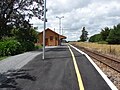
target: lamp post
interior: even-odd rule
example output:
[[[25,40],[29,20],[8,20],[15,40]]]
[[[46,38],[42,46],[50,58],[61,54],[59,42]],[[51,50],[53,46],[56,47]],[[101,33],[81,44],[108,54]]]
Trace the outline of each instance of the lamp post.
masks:
[[[59,34],[62,34],[61,33],[61,19],[65,17],[64,16],[60,17],[57,16],[55,17],[59,19]],[[58,44],[61,45],[60,40],[60,35],[58,37]]]
[[[44,25],[43,38],[43,57],[41,58],[45,59],[45,35],[46,23],[46,0],[44,0]]]
[[[60,17],[57,16],[55,17],[59,19],[59,34],[61,34],[61,19],[65,17],[64,16]]]

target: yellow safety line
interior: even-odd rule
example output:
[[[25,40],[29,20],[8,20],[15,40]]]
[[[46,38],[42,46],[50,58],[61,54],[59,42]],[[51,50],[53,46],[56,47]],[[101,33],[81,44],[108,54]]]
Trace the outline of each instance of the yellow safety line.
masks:
[[[82,80],[78,67],[74,54],[71,49],[69,45],[68,47],[71,53],[73,62],[74,64],[74,66],[76,73],[78,81],[79,87],[80,90],[84,90],[84,88]]]

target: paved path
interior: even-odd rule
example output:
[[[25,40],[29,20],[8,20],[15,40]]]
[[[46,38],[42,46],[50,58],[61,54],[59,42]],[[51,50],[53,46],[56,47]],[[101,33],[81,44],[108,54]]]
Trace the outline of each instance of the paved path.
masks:
[[[0,62],[0,73],[2,73],[12,69],[19,69],[23,67],[25,65],[30,61],[34,59],[37,55],[42,54],[42,50],[39,50],[35,51],[28,52],[21,54],[9,57],[1,61]],[[55,48],[58,46],[48,46],[50,47],[46,46],[46,51],[52,49],[50,48]]]
[[[36,57],[32,60],[22,67],[22,69],[28,69],[30,70],[25,72],[28,73],[29,73],[29,77],[35,77],[36,79],[34,80],[27,77],[25,77],[21,79],[16,79],[15,81],[19,84],[15,85],[21,88],[21,90],[80,90],[80,89],[81,85],[79,82],[78,78],[76,74],[76,70],[74,65],[73,63],[73,59],[70,51],[68,47],[66,46],[58,46],[60,47],[53,48],[49,50],[46,51],[45,56],[46,57],[45,60],[42,60],[42,54],[40,54],[36,53]],[[76,60],[80,73],[82,80],[81,82],[83,83],[84,89],[81,89],[82,90],[112,90],[98,72],[88,60],[85,55],[82,54],[76,51],[75,49],[71,48],[72,51],[75,57],[74,59]],[[4,90],[2,89],[0,89],[0,90]],[[33,53],[32,55],[34,55]]]
[[[34,59],[37,55],[41,54],[41,51],[31,51],[33,52],[28,52],[21,54],[9,57],[4,60],[0,61],[0,73],[8,71],[10,69],[20,69],[22,67],[30,61]]]
[[[29,62],[28,64],[23,67],[23,69],[31,69],[31,71],[29,72],[31,76],[35,76],[37,78],[35,82],[33,81],[28,82],[26,79],[26,81],[18,80],[20,87],[24,89],[22,90],[78,90],[78,87],[77,80],[74,68],[72,61],[71,55],[67,46],[64,46],[60,47],[54,48],[49,51],[46,52],[46,59],[44,60],[42,60],[42,55],[38,55],[34,60],[34,61]]]

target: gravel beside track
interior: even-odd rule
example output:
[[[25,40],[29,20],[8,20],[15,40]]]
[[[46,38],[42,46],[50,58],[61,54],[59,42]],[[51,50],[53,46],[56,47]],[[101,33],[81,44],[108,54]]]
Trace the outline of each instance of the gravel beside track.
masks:
[[[107,76],[115,85],[118,89],[119,90],[120,90],[120,73],[117,72],[104,64],[100,62],[99,61],[92,58],[93,60],[101,69]]]

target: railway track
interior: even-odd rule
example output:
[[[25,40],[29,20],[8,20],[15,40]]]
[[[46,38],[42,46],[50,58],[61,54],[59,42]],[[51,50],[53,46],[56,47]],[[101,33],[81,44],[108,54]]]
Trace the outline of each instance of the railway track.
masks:
[[[95,59],[96,60],[97,60],[102,63],[111,68],[120,73],[120,60],[117,59],[103,54],[93,51],[86,49],[86,48],[75,45],[74,46],[78,48],[89,55],[90,57]]]

